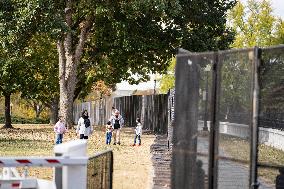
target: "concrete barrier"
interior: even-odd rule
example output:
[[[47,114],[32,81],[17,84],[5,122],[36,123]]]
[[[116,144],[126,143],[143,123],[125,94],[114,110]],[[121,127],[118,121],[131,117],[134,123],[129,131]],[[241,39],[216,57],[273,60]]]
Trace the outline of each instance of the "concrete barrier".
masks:
[[[259,143],[262,144],[284,151],[284,131],[268,128],[259,128]],[[233,136],[239,137],[244,139],[248,139],[250,136],[250,129],[248,125],[242,124],[233,123],[225,122],[220,122],[220,126],[219,129],[220,133]],[[203,126],[203,121],[199,120],[198,125],[198,130],[202,130]],[[209,120],[207,124],[209,129],[210,131],[210,124]]]

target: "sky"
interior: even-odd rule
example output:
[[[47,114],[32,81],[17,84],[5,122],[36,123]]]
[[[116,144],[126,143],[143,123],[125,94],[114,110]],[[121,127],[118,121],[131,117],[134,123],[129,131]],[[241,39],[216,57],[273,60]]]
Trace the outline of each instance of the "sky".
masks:
[[[124,81],[118,84],[117,85],[117,89],[120,90],[142,90],[153,89],[154,87],[154,77],[152,76],[150,81],[148,82],[141,83],[138,85],[130,85],[126,82]],[[272,4],[273,12],[274,15],[280,17],[284,20],[284,0],[270,0],[271,4]],[[241,2],[246,3],[247,0],[241,0]],[[156,87],[160,86],[159,85],[158,81]]]
[[[284,18],[284,0],[270,0],[270,1],[272,5],[274,15],[282,18],[283,20]],[[241,0],[241,2],[245,3],[248,1],[246,0]]]
[[[125,81],[122,82],[117,84],[117,86],[116,84],[117,90],[141,90],[154,89],[154,77],[156,76],[152,75],[150,77],[150,81],[141,83],[138,85],[130,85]],[[157,82],[156,81],[156,85],[157,89],[159,87],[159,83]]]
[[[282,17],[280,18],[284,19],[284,0],[271,0],[273,9],[273,12],[275,12],[274,14],[277,16]]]

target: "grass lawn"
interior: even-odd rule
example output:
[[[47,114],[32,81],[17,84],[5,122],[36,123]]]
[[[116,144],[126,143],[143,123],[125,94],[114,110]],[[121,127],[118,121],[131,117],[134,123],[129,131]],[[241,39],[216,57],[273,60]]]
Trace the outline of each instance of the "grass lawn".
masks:
[[[150,147],[153,143],[155,138],[154,135],[142,135],[142,146],[131,147],[134,137],[134,132],[132,128],[123,128],[121,135],[121,145],[105,145],[105,135],[104,128],[98,126],[88,141],[88,155],[90,156],[107,149],[112,149],[114,154],[113,188],[118,189],[126,189],[130,188],[141,189],[145,189],[150,187],[152,180],[152,173],[153,173],[151,160]],[[0,156],[53,156],[54,141],[55,137],[52,126],[46,125],[14,125],[15,129],[8,129],[10,130],[2,129],[0,131]],[[29,168],[29,176],[37,176],[38,178],[51,179],[53,173],[52,168]],[[64,136],[63,142],[76,139],[75,130],[69,130]],[[19,169],[20,173],[23,169]]]
[[[241,160],[243,160],[249,162],[250,146],[249,141],[235,137],[225,136],[226,135],[221,135],[220,140],[220,145],[221,149],[223,149],[228,156]],[[258,154],[259,162],[269,164],[275,165],[282,166],[284,165],[284,152],[280,150],[262,144],[260,145],[259,146],[259,152]],[[261,179],[270,184],[275,184],[275,179],[279,172],[275,169],[263,168],[259,168],[258,170],[258,174],[261,178]],[[249,163],[244,166],[249,166]]]

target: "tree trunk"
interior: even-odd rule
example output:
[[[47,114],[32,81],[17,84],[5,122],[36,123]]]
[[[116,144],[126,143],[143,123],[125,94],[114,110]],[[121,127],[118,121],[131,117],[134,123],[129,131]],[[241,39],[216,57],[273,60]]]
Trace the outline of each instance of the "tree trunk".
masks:
[[[63,118],[66,122],[66,123],[69,129],[73,126],[73,116],[72,112],[73,100],[74,92],[76,84],[77,69],[77,65],[74,61],[73,55],[69,53],[66,53],[66,50],[69,50],[69,47],[66,41],[68,39],[65,39],[65,44],[63,47],[63,42],[59,41],[57,45],[59,56],[59,73],[60,95],[59,106],[60,108],[59,115],[63,116]]]
[[[3,128],[13,128],[11,122],[10,106],[10,100],[11,94],[4,94],[5,100],[5,126],[4,124]]]
[[[66,31],[65,37],[57,42],[57,47],[59,58],[59,73],[60,95],[59,106],[60,108],[59,115],[64,117],[63,118],[66,122],[67,127],[70,128],[73,126],[73,101],[75,89],[77,81],[77,67],[80,62],[83,51],[84,45],[86,41],[89,31],[92,25],[93,17],[87,17],[86,20],[82,21],[79,28],[80,32],[77,43],[74,41],[77,37],[72,34],[72,28],[73,24],[72,15],[72,0],[67,0],[66,5],[65,13],[65,17],[66,23],[70,30]]]
[[[36,113],[36,118],[39,118],[41,113],[45,107],[44,106],[37,103],[35,103],[34,102],[33,107]]]
[[[59,99],[55,98],[57,99],[53,99],[50,106],[50,124],[54,125],[57,121],[58,119],[58,112],[59,114],[58,109],[58,103]]]

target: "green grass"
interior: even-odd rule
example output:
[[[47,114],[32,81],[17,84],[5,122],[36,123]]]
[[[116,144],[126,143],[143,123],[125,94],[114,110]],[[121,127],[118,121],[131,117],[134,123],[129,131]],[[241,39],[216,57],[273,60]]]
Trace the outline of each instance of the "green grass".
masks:
[[[50,156],[53,155],[53,143],[44,141],[39,141],[20,139],[2,139],[4,138],[0,139],[1,156],[17,156],[19,155],[24,156],[32,154],[33,155],[46,155]]]

